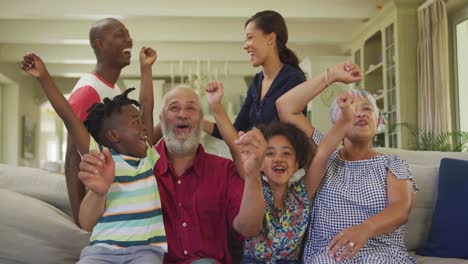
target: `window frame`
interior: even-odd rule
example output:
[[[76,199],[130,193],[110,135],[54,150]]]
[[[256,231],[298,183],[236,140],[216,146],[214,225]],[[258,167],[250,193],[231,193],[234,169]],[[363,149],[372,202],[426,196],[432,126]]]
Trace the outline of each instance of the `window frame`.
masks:
[[[454,126],[454,130],[459,131],[460,129],[460,117],[459,94],[459,90],[458,83],[459,85],[458,74],[458,65],[457,42],[457,25],[467,20],[468,20],[468,5],[465,6],[451,15],[450,24],[450,28],[449,32],[451,33],[450,40],[452,43],[451,47],[453,52],[451,57],[452,63],[449,64],[453,67],[452,74],[453,100],[454,117],[452,119]]]

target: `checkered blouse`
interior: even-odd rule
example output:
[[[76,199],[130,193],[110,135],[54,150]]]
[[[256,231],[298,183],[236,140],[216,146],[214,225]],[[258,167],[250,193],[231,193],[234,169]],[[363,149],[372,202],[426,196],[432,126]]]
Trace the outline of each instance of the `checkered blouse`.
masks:
[[[352,161],[341,160],[336,150],[330,158],[324,177],[312,207],[310,224],[306,240],[303,257],[303,263],[337,263],[334,258],[329,257],[325,247],[339,232],[348,227],[359,224],[387,207],[387,193],[386,178],[389,169],[398,179],[410,179],[415,190],[417,189],[414,179],[409,170],[407,163],[396,155],[379,155],[366,160]],[[408,255],[403,241],[405,225],[402,225],[394,232],[369,239],[367,242],[351,260],[342,260],[341,264],[362,263],[415,263],[414,259]],[[316,130],[313,138],[316,143],[320,142],[322,135]]]

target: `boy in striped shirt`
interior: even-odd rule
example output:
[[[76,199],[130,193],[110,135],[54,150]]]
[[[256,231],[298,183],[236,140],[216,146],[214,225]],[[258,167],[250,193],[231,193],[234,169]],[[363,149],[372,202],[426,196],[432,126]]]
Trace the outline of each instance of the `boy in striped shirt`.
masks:
[[[51,104],[64,122],[71,137],[80,154],[88,153],[90,149],[100,148],[108,166],[115,168],[115,178],[99,174],[99,180],[92,176],[80,178],[89,189],[80,206],[79,221],[83,229],[91,231],[90,246],[84,248],[80,257],[79,264],[90,263],[162,263],[164,253],[167,249],[166,236],[162,217],[161,204],[157,184],[153,172],[153,167],[159,157],[154,147],[152,131],[153,125],[153,107],[152,66],[157,57],[156,52],[150,48],[143,47],[140,53],[141,80],[140,103],[127,97],[132,88],[111,99],[105,98],[103,102],[94,104],[89,110],[89,115],[83,124],[74,113],[68,102],[57,88],[41,59],[33,54],[26,55],[22,62],[22,69],[39,81]]]

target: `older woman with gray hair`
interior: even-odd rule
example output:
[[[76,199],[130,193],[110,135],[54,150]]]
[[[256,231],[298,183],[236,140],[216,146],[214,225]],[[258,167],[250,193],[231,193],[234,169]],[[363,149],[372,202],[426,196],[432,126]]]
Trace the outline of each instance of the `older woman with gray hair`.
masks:
[[[376,152],[371,145],[377,131],[379,112],[373,96],[365,90],[350,90],[354,96],[356,109],[353,123],[348,129],[343,140],[343,147],[331,154],[325,174],[311,210],[311,219],[303,253],[303,263],[415,263],[414,259],[408,256],[403,240],[404,228],[412,207],[414,192],[417,188],[406,162],[395,155],[386,155]],[[317,77],[297,86],[281,97],[276,103],[281,120],[299,126],[318,144],[323,136],[307,120],[301,112],[306,104],[337,80],[344,83],[356,82],[362,78],[359,70],[355,64],[343,63],[334,67]],[[333,123],[340,111],[335,101],[330,109]]]

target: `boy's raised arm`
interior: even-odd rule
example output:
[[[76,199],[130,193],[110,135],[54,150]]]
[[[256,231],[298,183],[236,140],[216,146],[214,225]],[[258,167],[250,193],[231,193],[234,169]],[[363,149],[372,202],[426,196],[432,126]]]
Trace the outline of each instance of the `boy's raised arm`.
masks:
[[[89,144],[90,136],[84,124],[75,114],[67,100],[56,86],[47,70],[45,65],[37,55],[33,54],[29,54],[23,57],[21,68],[39,81],[45,93],[51,104],[64,123],[74,143],[81,155],[83,155],[89,151]]]
[[[151,48],[143,47],[141,48],[140,55],[141,84],[140,90],[139,101],[141,106],[142,118],[147,134],[147,141],[152,147],[156,142],[153,132],[153,120],[154,98],[153,92],[152,69],[152,64],[156,61],[157,57],[156,51]]]

